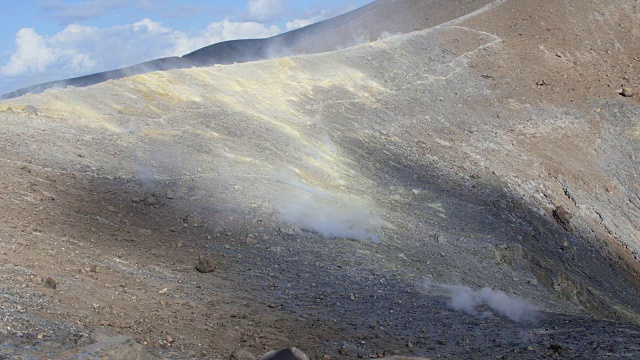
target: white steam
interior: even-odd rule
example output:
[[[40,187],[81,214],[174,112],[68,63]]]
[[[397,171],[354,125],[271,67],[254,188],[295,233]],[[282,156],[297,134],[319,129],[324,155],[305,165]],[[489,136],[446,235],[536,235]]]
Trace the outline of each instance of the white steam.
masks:
[[[378,39],[379,40],[384,40],[390,38],[394,36],[400,35],[402,33],[390,33],[387,31],[383,31]]]
[[[136,177],[142,184],[145,192],[151,192],[155,191],[155,184],[156,172],[149,160],[144,158],[140,153],[134,152],[132,159],[134,170]]]
[[[376,215],[361,201],[352,197],[344,198],[297,182],[292,184],[296,189],[286,201],[281,201],[277,207],[280,214],[281,219],[304,230],[316,232],[326,238],[343,238],[364,241],[379,242],[382,237],[380,230],[383,224],[382,219]]]
[[[516,322],[523,322],[535,320],[537,312],[537,307],[525,300],[517,297],[508,295],[502,291],[489,288],[483,288],[477,291],[467,286],[457,285],[444,285],[432,284],[431,281],[426,281],[424,285],[428,288],[433,286],[438,287],[446,291],[449,297],[449,305],[453,310],[462,311],[474,316],[487,317],[494,313]]]

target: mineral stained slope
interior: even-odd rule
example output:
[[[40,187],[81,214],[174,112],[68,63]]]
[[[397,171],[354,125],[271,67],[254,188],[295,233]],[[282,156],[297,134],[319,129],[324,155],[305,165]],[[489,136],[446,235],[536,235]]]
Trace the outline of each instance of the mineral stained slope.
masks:
[[[491,0],[405,0],[401,1],[389,0],[377,0],[367,5],[339,16],[265,39],[246,39],[226,41],[210,45],[181,56],[174,56],[152,60],[124,68],[28,86],[2,95],[5,99],[24,95],[28,93],[39,93],[51,88],[82,87],[98,84],[102,82],[155,71],[247,62],[285,56],[317,53],[336,50],[368,42],[396,34],[406,33],[438,25],[457,18],[483,7]]]
[[[157,354],[171,358],[225,357],[238,347],[260,353],[276,347],[296,345],[313,356],[347,358],[402,354],[432,357],[524,358],[565,357],[632,357],[640,355],[640,272],[640,97],[622,97],[617,90],[638,88],[640,4],[627,1],[499,1],[463,17],[439,25],[334,52],[238,64],[148,73],[81,89],[54,90],[0,102],[2,230],[3,288],[3,311],[33,333],[60,342],[53,328],[66,327],[81,340],[49,350],[43,343],[36,351],[71,354],[98,331],[131,335]],[[457,285],[505,291],[504,303],[475,308],[455,305]],[[217,265],[213,273],[199,274],[193,269],[198,256],[207,256]],[[522,301],[531,302],[538,311],[514,317]],[[27,349],[8,332],[5,349]],[[40,285],[48,275],[58,282],[55,291]]]

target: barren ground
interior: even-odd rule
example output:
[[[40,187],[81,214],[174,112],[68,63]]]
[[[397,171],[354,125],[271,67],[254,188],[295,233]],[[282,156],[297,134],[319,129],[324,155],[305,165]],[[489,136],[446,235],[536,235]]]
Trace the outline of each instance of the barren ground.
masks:
[[[365,358],[399,354],[437,358],[640,358],[640,254],[640,96],[622,97],[615,90],[624,87],[640,88],[637,75],[640,21],[637,1],[582,2],[506,0],[472,17],[340,51],[242,64],[151,73],[79,89],[54,90],[0,102],[0,332],[2,357],[77,359],[84,346],[117,334],[130,335],[160,359],[224,358],[240,347],[257,355],[279,347],[296,346],[314,358]],[[494,289],[536,305],[535,316],[516,322],[485,305],[474,315],[452,308],[449,284]],[[216,266],[209,274],[196,271],[197,258],[205,256]]]

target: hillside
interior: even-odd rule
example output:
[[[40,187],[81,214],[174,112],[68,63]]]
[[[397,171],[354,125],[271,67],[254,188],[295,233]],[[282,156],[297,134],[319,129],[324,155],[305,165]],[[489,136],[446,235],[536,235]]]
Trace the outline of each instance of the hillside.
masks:
[[[121,69],[117,69],[68,79],[64,79],[30,86],[1,95],[4,100],[32,93],[39,93],[49,89],[72,87],[84,87],[108,81],[151,72],[185,68],[209,66],[217,64],[233,64],[294,55],[309,54],[336,50],[372,41],[395,34],[406,33],[431,27],[452,20],[488,4],[491,0],[415,0],[411,1],[377,0],[367,5],[342,15],[298,29],[264,39],[245,39],[220,42],[197,50],[183,56],[176,56],[152,60]]]
[[[396,354],[437,358],[632,358],[640,356],[640,104],[639,60],[640,4],[623,0],[571,2],[561,0],[474,2],[423,2],[431,8],[417,9],[418,1],[375,2],[358,19],[373,37],[392,13],[411,14],[394,36],[334,51],[320,37],[299,47],[317,53],[236,64],[156,71],[86,87],[51,90],[0,101],[0,257],[4,265],[0,282],[3,350],[8,353],[68,359],[82,352],[86,345],[117,334],[130,335],[154,356],[169,358],[226,358],[238,347],[256,354],[293,345],[315,358],[373,358]],[[348,23],[332,30],[353,32]]]

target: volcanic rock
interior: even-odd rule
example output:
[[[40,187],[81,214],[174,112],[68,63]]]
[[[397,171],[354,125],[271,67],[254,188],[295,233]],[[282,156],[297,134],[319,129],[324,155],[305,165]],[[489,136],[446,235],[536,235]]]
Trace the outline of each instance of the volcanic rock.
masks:
[[[635,92],[635,91],[633,88],[629,87],[624,87],[623,89],[622,87],[621,95],[625,97],[630,97],[634,96]]]
[[[561,225],[567,229],[569,228],[571,219],[573,218],[573,216],[564,206],[560,205],[553,210],[553,215],[557,222]]]
[[[198,272],[203,273],[209,273],[215,271],[216,267],[215,264],[212,259],[208,256],[200,256],[197,258],[197,262],[195,268]]]
[[[24,112],[29,115],[38,115],[38,108],[32,105],[26,105],[24,108]]]
[[[57,281],[51,277],[49,277],[45,280],[44,285],[44,286],[48,288],[55,289],[57,288]]]
[[[270,352],[264,355],[260,360],[309,360],[308,356],[298,349],[294,348],[288,348]]]

